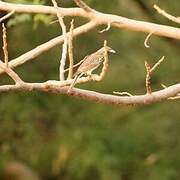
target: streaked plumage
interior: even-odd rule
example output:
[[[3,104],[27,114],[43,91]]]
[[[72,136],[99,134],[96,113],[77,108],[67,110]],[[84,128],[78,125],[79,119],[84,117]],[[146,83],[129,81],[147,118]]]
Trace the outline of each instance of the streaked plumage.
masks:
[[[69,93],[74,86],[78,78],[84,75],[91,75],[92,71],[99,67],[103,61],[104,59],[104,47],[95,52],[85,57],[83,62],[82,63],[79,67],[74,75],[74,79],[70,86],[69,90],[68,91]],[[107,46],[107,51],[110,52],[115,53],[115,52],[112,48],[108,47]]]

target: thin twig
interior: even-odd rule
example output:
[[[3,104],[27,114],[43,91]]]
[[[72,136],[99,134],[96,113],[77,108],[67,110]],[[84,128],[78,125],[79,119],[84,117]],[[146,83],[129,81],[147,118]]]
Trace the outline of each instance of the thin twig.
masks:
[[[147,61],[145,61],[146,73],[146,78],[145,82],[146,86],[146,90],[147,94],[150,94],[152,92],[151,89],[150,78],[151,80],[151,70],[150,66]]]
[[[180,23],[180,17],[176,17],[170,14],[163,10],[155,4],[154,5],[153,7],[157,10],[157,12],[165,17],[170,20],[177,23]]]
[[[69,61],[69,68],[68,79],[71,79],[73,75],[73,66],[74,62],[73,55],[73,37],[74,23],[74,19],[72,19],[70,28],[69,33],[70,31],[69,36],[68,41],[69,39],[68,43],[68,47]]]
[[[7,19],[16,12],[14,11],[16,10],[13,10],[1,18],[0,19],[0,23]]]
[[[68,40],[66,32],[66,27],[64,23],[62,15],[59,11],[58,6],[56,0],[52,0],[52,2],[54,6],[55,10],[56,8],[56,12],[59,22],[59,23],[62,29],[62,33],[64,38],[64,41],[62,49],[62,54],[60,62],[59,71],[59,80],[63,80],[65,79],[64,76],[64,69],[66,60],[67,52]]]
[[[2,26],[3,30],[3,46],[4,60],[6,67],[8,67],[8,54],[7,41],[7,33],[6,28],[3,22]]]
[[[180,99],[180,94],[177,94],[177,95],[173,97],[169,97],[168,99],[173,100]]]
[[[150,48],[150,44],[149,46],[148,41],[151,36],[154,32],[153,31],[149,33],[144,42],[144,46],[147,48]]]
[[[1,60],[0,62],[0,68],[4,70],[14,81],[16,84],[22,84],[23,82],[21,79],[13,70],[6,66],[5,65]]]
[[[151,69],[151,74],[157,69],[164,60],[165,58],[165,56],[161,56],[163,57],[159,60],[158,61]]]
[[[83,9],[83,10],[87,12],[91,12],[92,10],[86,3],[81,0],[74,0],[74,1],[77,5],[78,6]]]
[[[55,23],[60,22],[58,20],[54,20],[49,23],[50,25]]]
[[[164,89],[168,87],[167,86],[163,84],[161,84],[161,85]]]

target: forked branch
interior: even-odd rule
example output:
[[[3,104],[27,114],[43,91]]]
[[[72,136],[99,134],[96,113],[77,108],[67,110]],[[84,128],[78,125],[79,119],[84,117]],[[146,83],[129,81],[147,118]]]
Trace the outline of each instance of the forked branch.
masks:
[[[7,74],[13,79],[16,84],[23,84],[23,82],[19,76],[11,69],[5,65],[1,60],[0,62],[0,69],[1,69],[5,70],[3,71],[7,73],[5,74]]]
[[[15,10],[13,10],[1,18],[0,19],[0,23],[7,19],[15,13]]]
[[[109,25],[102,31],[108,31],[111,26],[119,28],[126,28],[133,31],[145,32],[149,33],[144,43],[147,48],[149,47],[148,40],[152,34],[176,39],[180,39],[180,29],[178,28],[129,19],[124,17],[98,12],[90,7],[81,0],[74,0],[75,2],[80,8],[59,8],[55,0],[52,0],[53,7],[32,5],[19,5],[0,1],[0,10],[11,12],[0,19],[1,22],[10,16],[15,12],[32,13],[44,13],[53,14],[57,16],[60,25],[62,29],[62,35],[55,38],[37,47],[15,59],[8,61],[8,56],[6,30],[3,26],[3,48],[5,65],[1,60],[0,63],[0,73],[6,72],[15,82],[15,85],[6,85],[0,86],[0,92],[13,91],[40,91],[47,92],[64,94],[103,103],[120,105],[145,104],[149,104],[170,99],[178,99],[180,96],[180,84],[173,85],[162,90],[160,90],[152,93],[150,80],[153,73],[160,65],[164,59],[163,57],[152,67],[145,61],[145,65],[147,73],[146,76],[146,89],[147,93],[144,95],[132,95],[126,92],[113,92],[118,95],[104,94],[92,91],[73,88],[71,94],[68,94],[68,87],[72,82],[73,67],[78,66],[73,64],[73,50],[72,41],[75,36],[85,33],[99,25]],[[49,80],[43,83],[31,83],[23,82],[21,78],[11,69],[22,64],[34,58],[55,46],[63,43],[62,53],[60,65],[60,80],[62,81]],[[101,75],[93,74],[92,78],[84,77],[77,79],[77,83],[82,83],[90,81],[90,80],[99,81],[103,79],[108,69],[108,62],[107,43],[105,40],[104,45],[104,61]],[[80,16],[91,20],[87,23],[74,29],[73,28],[73,23],[71,23],[70,32],[66,33],[66,27],[63,20],[63,16]],[[64,70],[67,52],[67,46],[70,48],[68,49],[70,62],[68,78],[66,81],[64,77],[65,70]],[[162,10],[156,6],[157,11],[169,19],[179,23],[179,18],[171,15]],[[69,47],[68,44],[68,36],[69,38]]]
[[[145,80],[147,94],[150,94],[152,92],[151,89],[151,84],[150,79],[151,81],[151,76],[153,73],[160,65],[164,60],[165,57],[164,56],[151,68],[147,61],[145,61],[146,73],[147,71],[146,76],[146,82]]]

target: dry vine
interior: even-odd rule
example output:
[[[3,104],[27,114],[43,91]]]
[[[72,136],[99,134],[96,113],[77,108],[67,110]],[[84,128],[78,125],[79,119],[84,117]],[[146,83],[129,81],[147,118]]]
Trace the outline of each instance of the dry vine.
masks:
[[[165,88],[156,92],[152,92],[150,85],[150,79],[153,72],[160,64],[164,58],[161,59],[151,68],[146,61],[145,65],[147,73],[146,78],[146,87],[147,93],[144,95],[133,95],[127,92],[114,92],[115,95],[104,94],[92,91],[73,88],[71,94],[68,94],[69,85],[73,82],[72,76],[73,68],[78,65],[73,65],[73,50],[72,41],[74,37],[87,32],[95,27],[104,24],[108,27],[100,32],[108,31],[111,26],[119,28],[126,28],[133,31],[145,32],[149,34],[146,39],[144,44],[148,48],[148,40],[152,34],[176,39],[180,39],[180,29],[178,28],[162,25],[129,19],[127,18],[115,15],[102,13],[95,10],[90,7],[84,2],[81,0],[73,0],[80,8],[62,8],[58,6],[55,0],[52,1],[54,7],[39,5],[26,5],[9,3],[0,1],[0,11],[5,11],[9,13],[0,19],[1,22],[10,17],[13,13],[37,13],[52,14],[57,15],[63,34],[45,43],[40,45],[26,53],[10,61],[8,60],[8,56],[6,34],[6,30],[3,25],[3,37],[4,63],[0,60],[0,74],[4,72],[10,76],[14,80],[15,84],[13,85],[4,85],[0,86],[0,92],[13,91],[39,91],[55,93],[66,94],[73,96],[108,104],[127,105],[148,104],[170,99],[176,99],[180,97],[180,83]],[[60,81],[51,80],[41,83],[32,83],[24,82],[12,69],[34,58],[57,45],[64,43],[63,48],[60,65]],[[87,23],[74,29],[72,21],[71,25],[70,32],[66,32],[66,27],[62,18],[66,16],[80,16],[91,20]],[[106,73],[108,66],[108,55],[106,51],[104,54],[104,62],[101,74],[99,75],[94,74],[91,78],[87,77],[82,77],[77,80],[77,83],[82,83],[90,81],[90,80],[99,81],[103,79]],[[179,18],[171,15],[162,10],[158,6],[154,6],[159,13],[173,21],[179,23]],[[66,80],[63,74],[68,70],[64,70],[67,51],[69,54],[70,64],[68,69],[69,73]],[[104,45],[106,48],[106,41]]]

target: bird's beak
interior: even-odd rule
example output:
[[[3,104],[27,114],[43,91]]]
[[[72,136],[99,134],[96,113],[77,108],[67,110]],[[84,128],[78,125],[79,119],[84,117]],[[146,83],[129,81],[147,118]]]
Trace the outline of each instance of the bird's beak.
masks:
[[[109,52],[114,53],[116,53],[116,51],[112,49],[110,49]]]

